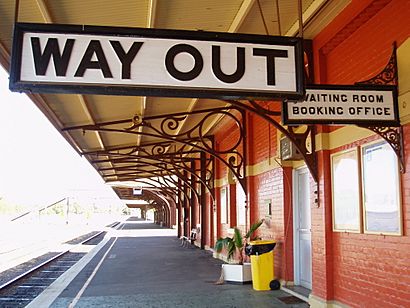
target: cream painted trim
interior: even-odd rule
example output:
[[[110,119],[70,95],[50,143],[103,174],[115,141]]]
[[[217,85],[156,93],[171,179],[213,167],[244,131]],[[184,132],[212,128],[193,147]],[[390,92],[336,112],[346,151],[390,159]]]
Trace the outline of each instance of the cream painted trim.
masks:
[[[329,133],[320,133],[315,136],[315,143],[316,151],[319,151],[329,149]]]
[[[323,133],[315,135],[316,151],[327,150],[331,150],[347,144],[349,144],[361,139],[373,136],[375,133],[369,130],[350,125],[351,126],[345,126],[337,130],[330,133]],[[276,157],[271,157],[261,162],[254,165],[250,165],[246,166],[246,172],[247,176],[256,176],[283,166],[287,167],[291,167],[295,169],[305,166],[305,162],[303,160],[295,161],[281,161],[280,158],[275,156]],[[217,179],[215,181],[215,187],[219,188],[229,184],[227,175],[225,178]]]
[[[401,123],[402,125],[410,123],[410,57],[408,56],[410,53],[410,38],[408,38],[397,50],[398,79],[399,101],[399,111]]]
[[[247,176],[257,176],[264,173],[277,169],[277,168],[288,167],[294,168],[294,169],[302,167],[306,165],[303,160],[297,161],[281,161],[279,157],[271,157],[261,162],[254,165],[251,165],[246,167]],[[215,188],[218,188],[229,185],[229,180],[227,175],[225,178],[215,179],[214,184],[215,182]]]
[[[256,176],[261,174],[275,169],[281,167],[279,163],[280,159],[276,157],[272,157],[270,158],[265,160],[259,163],[254,165],[246,166],[246,172],[247,176]],[[223,178],[217,179],[215,179],[215,187],[218,188],[228,185],[229,183],[228,175]],[[288,162],[284,162],[282,163],[286,163]]]
[[[272,157],[254,165],[247,166],[246,168],[246,172],[247,176],[255,176],[275,169],[281,166],[279,165],[280,158]]]
[[[410,123],[410,89],[407,93],[403,93],[405,94],[399,96],[398,101],[399,107],[400,121],[401,125],[405,125]],[[410,69],[408,73],[410,76]]]
[[[217,179],[215,181],[215,187],[218,188],[225,186],[227,186],[229,184],[228,181],[227,177],[219,179]]]
[[[352,125],[348,125],[350,126],[345,126],[337,130],[330,133],[322,133],[315,136],[316,147],[316,151],[327,150],[331,150],[339,147],[345,145],[355,142],[355,141],[375,135],[375,133],[369,130]]]
[[[406,92],[410,91],[410,75],[409,77],[410,69],[410,59],[408,55],[409,55],[410,51],[410,38],[407,38],[406,41],[401,44],[397,49],[397,57],[399,89],[399,95],[401,95],[405,93]]]
[[[326,301],[314,295],[310,294],[309,297],[309,303],[311,308],[348,308],[351,306],[346,305],[336,301]]]
[[[298,169],[306,166],[306,165],[305,161],[301,160],[297,161],[293,161],[292,164],[292,168],[294,169]]]

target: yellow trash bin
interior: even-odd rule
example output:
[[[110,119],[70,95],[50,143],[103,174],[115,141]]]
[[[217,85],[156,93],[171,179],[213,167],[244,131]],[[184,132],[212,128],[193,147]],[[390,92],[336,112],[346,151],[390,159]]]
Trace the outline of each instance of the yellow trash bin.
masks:
[[[278,281],[274,279],[274,262],[273,249],[277,243],[275,241],[267,240],[257,240],[255,241],[251,241],[246,249],[247,255],[250,255],[251,261],[252,279],[253,289],[259,291],[277,289],[281,286]]]

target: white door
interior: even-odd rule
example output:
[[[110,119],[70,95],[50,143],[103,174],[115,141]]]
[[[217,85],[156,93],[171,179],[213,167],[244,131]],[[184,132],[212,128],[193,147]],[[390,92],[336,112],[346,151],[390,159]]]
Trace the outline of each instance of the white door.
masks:
[[[299,169],[294,172],[294,204],[293,208],[294,226],[294,256],[295,278],[295,284],[311,289],[312,287],[312,270],[311,237],[311,219],[310,194],[309,173],[307,168]]]

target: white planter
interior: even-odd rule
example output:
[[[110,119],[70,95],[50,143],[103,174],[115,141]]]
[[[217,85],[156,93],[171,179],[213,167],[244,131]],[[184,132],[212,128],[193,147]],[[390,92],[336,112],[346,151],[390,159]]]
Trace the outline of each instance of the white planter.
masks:
[[[235,264],[223,264],[222,267],[224,280],[227,282],[243,284],[244,283],[248,283],[252,281],[251,267],[251,263],[244,263],[243,265]]]

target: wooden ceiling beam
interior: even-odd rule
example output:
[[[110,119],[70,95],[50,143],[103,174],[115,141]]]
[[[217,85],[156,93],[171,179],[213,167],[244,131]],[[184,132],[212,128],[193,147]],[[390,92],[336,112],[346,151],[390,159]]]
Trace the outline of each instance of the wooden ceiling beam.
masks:
[[[147,16],[146,27],[149,28],[153,28],[155,27],[155,23],[157,8],[157,0],[149,0]],[[145,96],[141,98],[140,109],[138,113],[138,114],[142,119],[145,114],[146,107],[147,103],[147,97]],[[137,135],[137,140],[136,144],[138,145],[141,143],[142,135]],[[137,131],[142,132],[142,127],[139,127]]]
[[[83,95],[77,95],[78,99],[85,114],[88,119],[94,126],[96,123],[95,117],[92,114],[90,110],[91,110],[88,103]],[[100,133],[97,131],[95,131],[96,137],[98,141],[99,145],[102,150],[105,150],[105,146]]]
[[[327,4],[328,0],[316,0],[311,3],[311,5],[303,12],[302,13],[302,22],[303,28],[310,21],[312,17],[313,17]],[[287,36],[295,36],[298,34],[299,30],[299,20],[296,20],[290,28],[284,35]]]
[[[0,63],[8,72],[10,69],[10,53],[3,44],[3,43],[0,42]]]
[[[43,18],[46,23],[53,23],[52,18],[48,8],[44,0],[35,0],[35,4],[36,3]]]
[[[255,2],[255,0],[245,0],[242,4],[232,22],[228,30],[228,32],[232,33],[237,32],[245,19],[249,13]],[[205,130],[207,132],[211,130],[214,125],[220,121],[222,117],[218,117],[211,122]],[[191,112],[195,107],[199,100],[198,98],[192,100],[189,106],[189,112]],[[178,134],[183,128],[185,123],[188,120],[185,120],[176,133]],[[227,106],[228,104],[224,105]]]
[[[243,23],[253,6],[255,2],[255,0],[246,0],[244,1],[243,1],[241,6],[239,9],[228,30],[228,32],[233,33],[238,31],[240,27]]]
[[[44,0],[35,0],[36,3],[41,14],[43,18],[46,23],[53,23],[53,19],[49,10]],[[95,119],[91,112],[91,110],[88,105],[88,104],[83,95],[77,95],[78,98],[80,102],[82,108],[87,117],[92,124],[95,125]],[[100,132],[95,131],[95,134],[99,145],[102,150],[105,150],[105,146],[102,138]],[[67,131],[64,135],[67,140],[72,144],[71,140],[73,139]],[[79,148],[76,142],[76,149],[78,152]],[[64,128],[60,125],[60,129]],[[48,108],[46,109],[52,109],[47,106]],[[56,119],[56,116],[52,117]]]
[[[156,15],[157,0],[149,0],[147,19],[147,28],[154,28]]]

